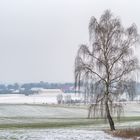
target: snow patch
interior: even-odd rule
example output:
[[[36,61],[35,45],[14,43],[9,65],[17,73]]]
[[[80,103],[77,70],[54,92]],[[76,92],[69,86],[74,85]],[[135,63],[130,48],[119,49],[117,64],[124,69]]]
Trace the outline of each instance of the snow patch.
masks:
[[[119,138],[115,138],[110,135],[107,134],[102,131],[89,130],[67,129],[42,129],[36,130],[30,129],[32,130],[7,130],[9,131],[4,130],[0,130],[0,139],[5,140],[9,140],[13,139],[20,140],[122,140]]]

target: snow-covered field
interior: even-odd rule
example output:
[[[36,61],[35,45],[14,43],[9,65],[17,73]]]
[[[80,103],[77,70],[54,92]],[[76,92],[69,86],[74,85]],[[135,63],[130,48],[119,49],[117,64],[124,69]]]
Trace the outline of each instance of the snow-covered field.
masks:
[[[57,102],[57,95],[59,95],[59,93],[55,92],[57,93],[48,93],[34,94],[27,96],[23,94],[0,94],[0,103],[8,103],[12,104],[11,103],[15,104],[16,103],[21,104],[25,103],[30,104],[56,104]],[[80,99],[79,95],[75,95],[75,93],[70,93],[72,94],[69,94],[70,95],[72,99]],[[63,96],[69,95],[66,93],[63,93]]]
[[[115,138],[107,134],[102,131],[87,130],[81,129],[77,130],[79,129],[35,129],[25,130],[21,129],[23,130],[0,130],[0,140],[123,140],[119,138]]]
[[[28,96],[26,96],[22,94],[0,94],[0,104],[55,104],[57,103],[56,96],[59,94],[57,93],[50,93],[46,94],[36,94]],[[136,101],[138,102],[125,102],[123,103],[124,109],[124,115],[127,116],[140,116],[140,102]],[[76,96],[78,95],[72,94],[71,95],[74,100],[74,98],[78,99],[80,97]],[[16,110],[18,108],[12,108],[12,110],[15,110],[14,113]],[[84,115],[80,113],[82,117]],[[23,108],[20,110],[24,110]],[[35,109],[31,108],[34,110],[37,110]],[[62,112],[61,110],[58,111]],[[5,110],[7,110],[6,107]],[[85,118],[85,113],[84,116]],[[22,115],[22,112],[21,113]]]
[[[26,96],[22,94],[0,94],[0,103],[13,103],[13,104],[17,103],[21,104],[26,103],[31,104],[35,103],[33,104],[42,103],[46,103],[50,104],[55,103],[57,102],[56,97],[58,94],[56,93],[52,93],[54,94],[46,94],[48,95],[44,94],[37,94]]]
[[[105,133],[101,130],[109,128],[108,124],[99,124],[92,120],[86,119],[88,112],[87,107],[79,106],[66,106],[48,105],[56,103],[56,96],[51,94],[46,96],[46,94],[26,96],[24,95],[14,94],[12,95],[0,95],[0,140],[119,140],[119,138],[115,138]],[[124,102],[124,116],[131,116],[132,118],[140,116],[140,102]],[[128,122],[115,123],[116,128],[131,127],[131,128],[136,127],[140,127],[140,120],[132,120]],[[70,127],[70,124],[74,124],[74,126]],[[64,130],[64,126],[66,127]]]
[[[43,104],[45,105],[35,104],[0,104],[0,140],[119,140],[119,138],[115,138],[107,134],[100,130],[102,130],[108,128],[109,128],[108,124],[97,124],[92,120],[86,119],[87,115],[87,111],[86,108],[72,107],[65,107],[49,105]],[[128,122],[117,123],[116,128],[130,127],[131,128],[140,126],[140,121],[132,121]],[[130,109],[133,114],[134,109],[140,108],[139,107],[139,105],[132,104],[132,106]],[[72,123],[74,124],[76,123],[79,125],[75,126],[71,127],[68,125]],[[60,127],[56,124],[62,124],[61,127]],[[49,126],[54,125],[53,129]],[[65,128],[62,126],[66,124]],[[82,124],[80,124],[84,122],[86,123]],[[88,125],[84,124],[88,123]]]
[[[0,104],[0,117],[7,117],[11,118],[16,117],[22,117],[29,118],[27,117],[38,118],[86,118],[87,116],[87,110],[85,108],[75,107],[66,107],[56,106],[44,104],[40,105],[42,104]]]

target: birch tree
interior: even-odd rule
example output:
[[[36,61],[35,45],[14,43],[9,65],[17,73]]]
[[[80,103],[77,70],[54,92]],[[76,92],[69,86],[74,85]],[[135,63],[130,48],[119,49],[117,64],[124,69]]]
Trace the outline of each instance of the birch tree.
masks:
[[[89,45],[82,44],[79,49],[76,56],[75,61],[75,86],[80,90],[81,86],[88,90],[83,94],[87,94],[89,98],[94,98],[94,104],[91,104],[90,109],[92,107],[97,110],[93,113],[97,113],[100,109],[100,116],[104,116],[108,121],[111,130],[115,130],[115,127],[112,115],[113,102],[116,97],[123,92],[124,88],[124,82],[133,77],[134,71],[138,69],[138,60],[134,54],[134,50],[137,45],[139,41],[139,36],[136,25],[134,24],[127,28],[123,27],[119,18],[114,16],[109,10],[106,10],[98,21],[95,17],[91,17],[89,24]]]

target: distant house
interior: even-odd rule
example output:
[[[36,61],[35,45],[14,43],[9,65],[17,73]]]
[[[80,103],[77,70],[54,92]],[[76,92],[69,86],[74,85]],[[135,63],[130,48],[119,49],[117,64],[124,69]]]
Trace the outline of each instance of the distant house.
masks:
[[[14,90],[11,92],[16,94],[20,93],[20,90]]]
[[[37,92],[39,94],[63,94],[64,92],[60,89],[51,89],[37,88],[31,88],[31,90]]]

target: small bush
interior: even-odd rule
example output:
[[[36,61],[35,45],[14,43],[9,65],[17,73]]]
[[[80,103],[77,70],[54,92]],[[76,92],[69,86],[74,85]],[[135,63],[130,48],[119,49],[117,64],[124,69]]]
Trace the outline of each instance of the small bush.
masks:
[[[133,138],[135,140],[140,140],[140,128],[136,128],[134,129],[131,128],[127,129],[122,129],[114,131],[108,131],[106,132],[112,135],[117,137],[128,138]]]

